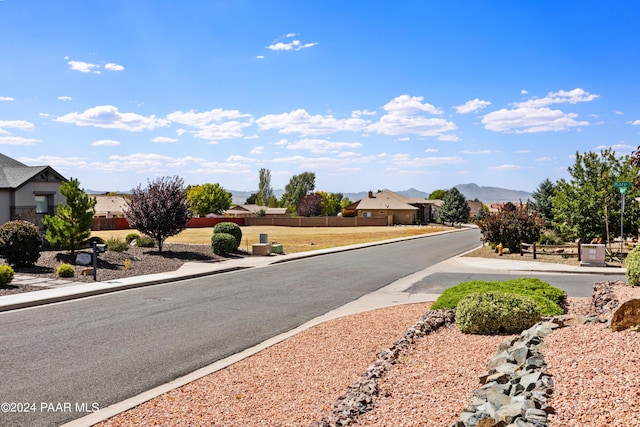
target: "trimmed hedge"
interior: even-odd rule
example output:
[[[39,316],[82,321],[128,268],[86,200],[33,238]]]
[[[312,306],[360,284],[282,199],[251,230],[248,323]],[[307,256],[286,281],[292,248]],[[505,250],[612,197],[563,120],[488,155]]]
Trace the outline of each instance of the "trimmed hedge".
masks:
[[[535,301],[529,297],[501,292],[482,292],[469,294],[459,301],[456,311],[455,322],[462,333],[473,334],[519,333],[537,323],[540,319],[540,311]]]
[[[234,237],[235,241],[235,246],[232,251],[235,251],[239,247],[242,241],[242,231],[239,225],[235,223],[231,222],[220,222],[215,226],[213,231],[214,235],[220,233],[230,234]]]
[[[502,292],[512,294],[527,296],[533,299],[538,306],[542,315],[546,316],[563,315],[566,302],[566,293],[561,289],[554,287],[547,283],[537,278],[519,278],[504,281],[482,281],[478,280],[474,281],[463,282],[444,291],[432,306],[432,309],[437,309],[446,308],[451,309],[456,308],[461,299],[470,294],[480,292]]]
[[[213,251],[215,255],[225,256],[235,251],[236,247],[236,240],[234,236],[230,234],[226,233],[215,233],[211,239],[211,246]]]
[[[75,273],[74,267],[72,265],[68,264],[65,263],[60,265],[57,270],[57,276],[60,277],[65,278],[69,278],[74,277]]]

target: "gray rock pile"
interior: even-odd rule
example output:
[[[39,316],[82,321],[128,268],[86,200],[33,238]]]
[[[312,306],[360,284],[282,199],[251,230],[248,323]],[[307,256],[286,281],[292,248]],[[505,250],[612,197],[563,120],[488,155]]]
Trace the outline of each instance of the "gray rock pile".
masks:
[[[471,403],[471,407],[464,410],[459,420],[450,427],[538,427],[547,426],[547,415],[554,410],[546,403],[553,391],[553,378],[545,373],[546,367],[542,352],[544,348],[543,338],[560,326],[556,323],[547,321],[538,323],[518,336],[501,344],[497,354],[487,362],[488,371],[480,376],[481,387],[474,392]]]
[[[625,285],[625,282],[616,282],[607,281],[601,282],[594,283],[591,304],[589,312],[594,315],[599,315],[610,312],[617,308],[619,306],[619,302],[613,290],[613,285]]]
[[[314,423],[311,427],[335,427],[351,425],[357,422],[357,418],[362,414],[371,410],[374,406],[379,393],[378,380],[390,367],[394,365],[402,352],[410,348],[418,338],[431,333],[446,325],[454,323],[455,319],[455,310],[436,310],[425,313],[412,328],[408,329],[403,336],[390,347],[379,353],[378,357],[358,379],[348,388],[347,392],[336,401],[332,410],[322,421]]]

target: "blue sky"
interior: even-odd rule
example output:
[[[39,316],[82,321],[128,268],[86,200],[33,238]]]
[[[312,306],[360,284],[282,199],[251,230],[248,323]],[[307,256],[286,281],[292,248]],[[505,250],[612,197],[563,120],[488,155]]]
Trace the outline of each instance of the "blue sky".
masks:
[[[90,1],[0,0],[0,152],[30,165],[50,165],[68,178],[78,178],[84,189],[124,192],[159,176],[181,175],[186,184],[219,183],[228,190],[257,190],[259,169],[271,169],[273,188],[283,188],[292,176],[306,171],[316,172],[316,190],[346,193],[387,188],[398,191],[412,187],[428,192],[466,182],[533,192],[544,179],[564,179],[576,153],[613,147],[619,155],[631,153],[640,143],[640,25],[640,3],[633,1],[352,1],[332,0],[278,1],[218,0],[181,2],[157,0]]]

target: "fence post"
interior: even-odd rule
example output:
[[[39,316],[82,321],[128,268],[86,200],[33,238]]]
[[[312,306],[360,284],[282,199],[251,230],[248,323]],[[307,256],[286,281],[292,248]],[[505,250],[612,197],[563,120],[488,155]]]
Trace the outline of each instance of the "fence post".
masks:
[[[523,243],[524,242],[520,241],[519,246],[520,256],[523,257]]]
[[[537,259],[536,252],[536,244],[534,241],[533,246],[533,258],[534,260]]]
[[[581,262],[581,243],[579,240],[578,245],[578,261]]]

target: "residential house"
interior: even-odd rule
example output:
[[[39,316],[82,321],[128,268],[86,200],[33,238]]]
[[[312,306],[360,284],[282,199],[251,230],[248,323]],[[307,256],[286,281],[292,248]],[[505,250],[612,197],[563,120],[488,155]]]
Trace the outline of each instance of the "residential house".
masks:
[[[357,217],[369,217],[386,216],[388,219],[388,224],[406,224],[427,223],[435,219],[435,213],[438,206],[436,201],[422,198],[410,198],[394,192],[388,191],[382,191],[375,193],[369,190],[368,197],[355,202],[345,208],[345,211],[354,211]]]
[[[253,204],[247,204],[243,205],[236,205],[225,211],[224,212],[224,216],[229,217],[253,217],[258,216],[259,211],[264,211],[264,216],[271,217],[283,217],[290,216],[290,211],[286,208],[270,208],[266,206],[257,205]]]
[[[32,222],[42,228],[42,217],[55,214],[55,206],[65,202],[65,198],[60,192],[60,187],[67,179],[49,166],[28,166],[18,161],[0,153],[0,224],[13,220],[22,219]]]
[[[94,195],[96,201],[94,218],[124,218],[127,207],[126,199],[122,196]]]

